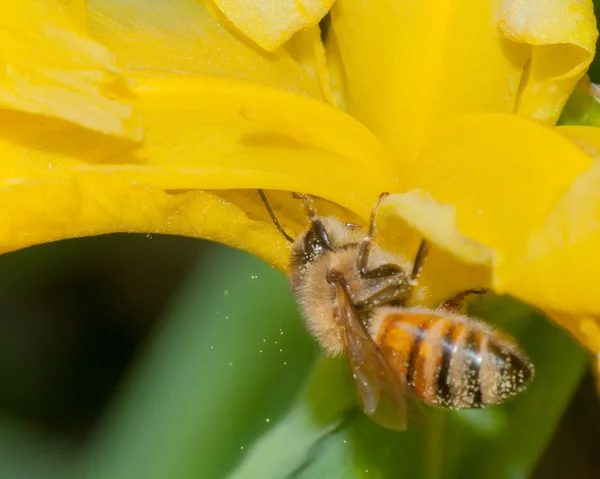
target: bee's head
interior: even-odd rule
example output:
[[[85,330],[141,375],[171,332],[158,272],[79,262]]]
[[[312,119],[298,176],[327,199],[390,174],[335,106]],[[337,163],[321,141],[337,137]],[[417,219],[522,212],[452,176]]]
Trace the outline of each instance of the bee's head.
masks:
[[[305,271],[305,267],[312,264],[327,253],[338,249],[352,243],[356,244],[364,238],[364,233],[354,225],[344,223],[334,217],[322,217],[316,214],[311,196],[293,193],[294,197],[301,200],[304,204],[309,222],[308,227],[295,239],[288,235],[277,219],[263,191],[258,189],[260,195],[273,222],[282,235],[292,244],[292,258],[291,265],[293,269]]]

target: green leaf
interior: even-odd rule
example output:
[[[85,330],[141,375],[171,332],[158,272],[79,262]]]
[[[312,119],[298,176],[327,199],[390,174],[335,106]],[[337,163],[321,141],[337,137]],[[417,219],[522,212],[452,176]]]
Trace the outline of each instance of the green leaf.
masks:
[[[269,430],[289,406],[314,361],[316,346],[305,330],[283,274],[255,257],[219,245],[208,245],[204,256],[165,318],[161,328],[152,340],[90,448],[75,477],[107,479],[155,479],[220,478],[236,464],[254,438]]]
[[[349,418],[342,406],[337,421],[342,421],[342,426],[326,434],[317,434],[313,418],[321,408],[329,408],[333,404],[345,404],[350,393],[338,387],[339,379],[332,374],[348,375],[344,368],[334,369],[328,377],[324,377],[321,363],[306,392],[300,396],[287,416],[271,431],[257,443],[233,477],[280,479],[291,477],[305,479],[403,478],[423,477],[427,479],[477,477],[497,479],[528,477],[552,435],[572,394],[579,382],[586,363],[586,354],[573,341],[537,312],[509,298],[492,296],[478,301],[472,309],[475,315],[497,324],[517,337],[537,366],[536,378],[529,389],[507,404],[479,411],[451,412],[427,407],[426,425],[411,424],[408,432],[400,433],[384,430],[359,412]],[[321,403],[309,400],[313,390],[320,391]],[[282,437],[288,438],[283,449],[277,439]],[[304,463],[298,465],[299,457],[305,457]],[[330,424],[336,424],[336,418],[329,418]],[[243,477],[239,471],[252,472]]]
[[[579,82],[566,104],[561,114],[558,124],[563,125],[573,125],[600,126],[600,104],[598,100],[598,93],[595,85],[591,84],[586,77]]]
[[[316,366],[314,373],[300,400],[296,402],[296,406],[270,431],[254,444],[241,466],[229,475],[227,479],[264,479],[288,477],[298,471],[318,453],[318,448],[321,441],[336,430],[343,423],[345,414],[354,407],[353,387],[344,362],[339,360],[320,360]],[[266,461],[264,456],[266,451],[270,456]],[[336,391],[335,396],[330,396],[330,391]]]
[[[69,460],[72,460],[73,453],[66,444],[61,444],[55,437],[53,441],[47,436],[32,426],[2,415],[0,419],[0,478],[5,479],[57,479],[67,477]]]
[[[596,54],[589,68],[588,73],[593,82],[600,82],[600,60]],[[594,12],[596,18],[597,28],[600,28],[600,0],[593,0]]]

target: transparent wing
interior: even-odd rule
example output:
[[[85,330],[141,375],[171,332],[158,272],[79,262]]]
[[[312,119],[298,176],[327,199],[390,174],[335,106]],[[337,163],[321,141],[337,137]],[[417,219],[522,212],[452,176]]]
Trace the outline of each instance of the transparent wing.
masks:
[[[372,420],[389,429],[406,430],[406,404],[403,385],[399,378],[390,365],[384,354],[373,340],[360,320],[344,284],[338,284],[337,289],[337,303],[341,318],[345,326],[344,340],[346,353],[362,409]]]

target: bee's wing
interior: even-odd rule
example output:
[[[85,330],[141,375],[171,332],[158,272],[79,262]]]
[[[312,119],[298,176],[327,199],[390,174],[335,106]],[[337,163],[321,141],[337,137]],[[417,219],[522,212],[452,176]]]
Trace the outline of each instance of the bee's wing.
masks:
[[[373,341],[365,327],[361,322],[350,298],[345,286],[340,284],[337,288],[337,303],[341,319],[344,323],[344,337],[345,349],[362,409],[369,416],[376,422],[387,428],[398,430],[406,430],[406,404],[403,385],[398,376],[394,371],[378,345]]]

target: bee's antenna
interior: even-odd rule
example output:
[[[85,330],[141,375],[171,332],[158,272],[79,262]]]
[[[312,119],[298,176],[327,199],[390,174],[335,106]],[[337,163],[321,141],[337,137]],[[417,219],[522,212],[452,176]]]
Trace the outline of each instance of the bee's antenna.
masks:
[[[273,222],[282,235],[292,244],[295,240],[289,235],[288,235],[280,224],[273,211],[262,189],[258,189],[259,194]]]
[[[415,280],[419,274],[422,268],[424,262],[429,251],[429,246],[428,242],[424,239],[422,239],[417,252],[413,265],[410,278],[411,280]]]

